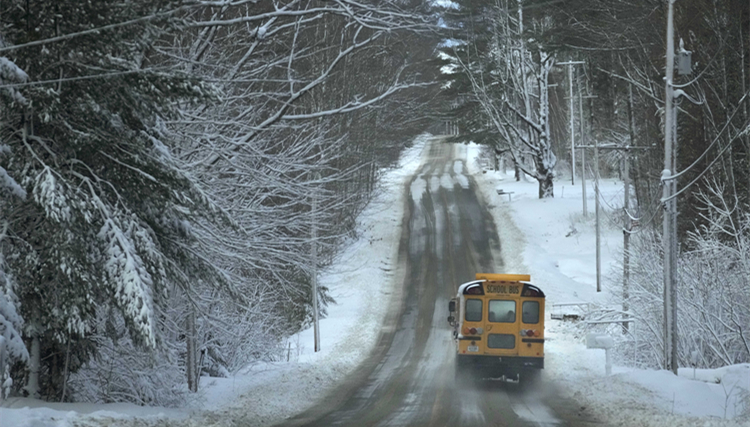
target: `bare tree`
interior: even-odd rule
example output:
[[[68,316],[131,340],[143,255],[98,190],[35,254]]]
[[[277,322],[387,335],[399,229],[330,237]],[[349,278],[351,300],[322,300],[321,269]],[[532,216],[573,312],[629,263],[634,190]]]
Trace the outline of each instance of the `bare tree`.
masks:
[[[471,44],[454,47],[452,56],[469,82],[472,94],[485,120],[497,136],[494,141],[496,151],[508,152],[516,165],[522,172],[534,177],[539,182],[539,198],[554,197],[554,170],[557,160],[553,150],[550,127],[549,75],[555,61],[555,56],[543,48],[540,43],[533,42],[531,50],[527,45],[529,33],[523,30],[523,1],[518,1],[515,6],[516,17],[511,16],[508,2],[499,2],[491,7],[494,16],[498,16],[497,24],[492,27],[491,42],[487,44],[486,51],[476,51]],[[541,31],[549,24],[545,19],[534,23],[535,31]],[[532,159],[531,166],[525,162],[526,157]]]

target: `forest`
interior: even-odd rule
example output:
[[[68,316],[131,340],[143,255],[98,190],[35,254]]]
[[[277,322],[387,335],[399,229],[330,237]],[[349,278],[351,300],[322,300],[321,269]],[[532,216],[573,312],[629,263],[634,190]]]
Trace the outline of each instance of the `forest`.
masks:
[[[590,313],[598,322],[629,318],[635,322],[617,326],[619,362],[640,367],[675,369],[687,366],[710,368],[750,362],[750,184],[750,148],[748,94],[750,87],[750,3],[730,0],[552,1],[499,0],[481,3],[457,0],[445,16],[454,32],[438,53],[443,67],[443,89],[454,101],[444,114],[455,119],[460,132],[452,141],[471,140],[484,144],[499,168],[514,167],[517,180],[527,175],[539,183],[539,197],[554,197],[555,181],[588,177],[619,177],[626,183],[622,207],[611,212],[623,234],[624,246],[620,265],[613,266],[607,280],[622,291],[612,304]],[[674,270],[674,301],[669,310],[665,308],[664,261],[666,251]],[[674,72],[667,76],[667,35],[670,3],[673,11]],[[665,209],[676,210],[676,221],[663,222]],[[666,315],[676,319],[673,328],[662,329]],[[672,82],[669,103],[665,89],[667,79]],[[665,182],[672,190],[664,193]]]
[[[403,146],[429,126],[429,104],[437,87],[424,62],[430,59],[436,36],[422,6],[406,2],[306,1],[77,1],[0,1],[0,192],[0,318],[2,395],[30,396],[52,401],[131,402],[143,405],[179,405],[186,395],[199,389],[201,376],[227,376],[254,361],[277,360],[283,353],[284,339],[308,325],[312,317],[311,276],[332,260],[339,244],[353,233],[356,217],[375,189],[379,172],[394,165]],[[317,294],[323,316],[330,297],[324,287]]]
[[[93,1],[7,0],[0,2],[0,390],[0,396],[31,396],[51,401],[128,402],[176,407],[199,388],[201,376],[228,376],[252,362],[282,359],[284,339],[311,324],[313,296],[324,314],[332,300],[325,287],[312,296],[313,274],[332,262],[343,241],[353,235],[357,216],[377,190],[378,174],[393,166],[407,143],[422,132],[444,133],[445,122],[455,126],[454,144],[472,141],[485,145],[499,169],[508,167],[539,182],[539,198],[555,197],[554,183],[600,169],[603,176],[627,177],[625,207],[616,213],[626,243],[621,262],[608,277],[624,290],[613,304],[592,314],[601,319],[633,318],[654,328],[624,329],[617,341],[622,359],[641,367],[663,367],[664,355],[662,269],[666,22],[669,1],[674,4],[674,45],[680,59],[690,56],[688,69],[676,66],[672,152],[677,211],[678,364],[711,367],[750,362],[750,147],[748,97],[750,74],[750,3],[733,0],[538,0],[441,1],[395,0],[171,0]]]

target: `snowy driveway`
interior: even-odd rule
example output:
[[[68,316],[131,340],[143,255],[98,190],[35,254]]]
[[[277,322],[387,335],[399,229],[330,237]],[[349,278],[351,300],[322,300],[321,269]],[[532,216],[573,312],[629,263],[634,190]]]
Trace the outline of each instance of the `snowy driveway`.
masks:
[[[553,384],[543,383],[539,390],[521,390],[517,385],[492,382],[479,383],[460,390],[453,383],[453,357],[450,331],[447,321],[447,303],[459,284],[471,280],[476,272],[502,272],[501,247],[495,224],[484,202],[477,196],[473,179],[466,175],[462,147],[434,141],[425,146],[421,166],[405,188],[408,194],[399,261],[405,273],[399,301],[394,302],[388,322],[373,354],[352,377],[320,405],[287,421],[282,425],[339,426],[487,426],[594,425],[590,420],[579,419],[573,404],[557,397]]]

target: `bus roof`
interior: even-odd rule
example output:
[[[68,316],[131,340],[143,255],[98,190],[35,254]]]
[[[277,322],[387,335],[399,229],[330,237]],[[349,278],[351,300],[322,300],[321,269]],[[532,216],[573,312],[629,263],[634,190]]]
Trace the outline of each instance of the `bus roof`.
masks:
[[[530,279],[530,275],[515,274],[500,274],[478,273],[476,274],[477,280],[472,281],[461,284],[458,289],[457,296],[460,297],[466,293],[468,288],[472,288],[478,285],[481,290],[478,295],[485,295],[484,283],[503,282],[519,283],[523,285],[521,292],[521,296],[545,297],[543,291],[528,281]]]
[[[530,275],[526,274],[502,274],[480,273],[476,273],[476,279],[479,280],[495,281],[518,282],[530,282]]]
[[[475,281],[468,282],[463,284],[459,286],[457,295],[462,295],[464,290],[469,286],[477,283],[481,283],[485,281],[486,280],[473,280]]]

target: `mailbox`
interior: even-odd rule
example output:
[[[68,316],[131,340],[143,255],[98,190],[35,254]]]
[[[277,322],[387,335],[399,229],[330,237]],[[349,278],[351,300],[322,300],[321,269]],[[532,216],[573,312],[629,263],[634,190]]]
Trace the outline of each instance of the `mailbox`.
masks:
[[[592,333],[587,335],[587,348],[592,349],[609,349],[614,346],[614,342],[612,337],[605,334],[600,334]]]

